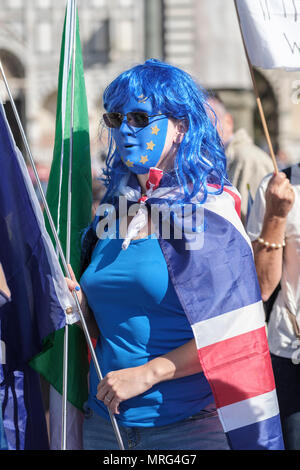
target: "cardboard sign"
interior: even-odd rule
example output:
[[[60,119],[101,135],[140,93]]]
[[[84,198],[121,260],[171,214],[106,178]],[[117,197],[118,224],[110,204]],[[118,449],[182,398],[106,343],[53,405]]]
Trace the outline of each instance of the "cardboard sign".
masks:
[[[252,65],[266,69],[281,68],[289,70],[300,70],[300,0],[236,0],[241,26],[249,57]]]

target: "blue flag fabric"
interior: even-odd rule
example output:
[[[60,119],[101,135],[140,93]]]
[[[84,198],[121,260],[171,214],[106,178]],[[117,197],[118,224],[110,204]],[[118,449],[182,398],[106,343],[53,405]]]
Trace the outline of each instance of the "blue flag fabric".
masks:
[[[23,370],[11,371],[6,365],[6,344],[1,339],[0,350],[0,416],[0,450],[19,450],[23,449],[30,450],[48,450],[49,446],[44,411],[41,394],[40,383],[38,374],[27,365],[24,365]],[[0,331],[2,331],[1,318],[8,316],[13,315],[11,299],[4,293],[0,291]]]
[[[0,395],[2,406],[3,425],[9,449],[42,449],[47,448],[45,419],[42,405],[39,378],[37,374],[28,367],[27,362],[45,347],[45,338],[59,328],[64,327],[66,319],[65,311],[70,306],[74,307],[74,301],[68,290],[65,280],[51,241],[45,228],[43,216],[22,155],[16,146],[9,127],[2,104],[0,103],[0,253],[0,260],[11,296],[0,308],[0,338],[3,354],[0,363]],[[71,324],[76,319],[72,314],[68,319]]]
[[[0,415],[0,450],[8,450],[7,443],[6,435],[5,434],[3,424],[2,415]],[[2,405],[1,402],[0,400],[0,405]]]
[[[246,221],[246,225],[247,225],[249,218],[253,203],[253,199],[250,191],[250,187],[251,186],[247,185],[248,189],[248,195],[247,208]]]
[[[5,433],[3,424],[2,411],[2,403],[1,394],[0,397],[0,450],[6,450],[8,449],[7,445],[7,441]],[[7,296],[0,289],[0,308],[6,304],[8,300]],[[0,343],[0,363],[2,364],[3,359],[3,355],[5,354],[4,348],[4,344]]]
[[[2,422],[3,448],[0,447],[1,450],[48,450],[49,446],[44,409],[42,400],[39,375],[29,366],[24,364],[24,369],[7,374],[5,370],[5,366],[0,369],[0,379],[1,383],[0,394],[0,399],[2,410]]]

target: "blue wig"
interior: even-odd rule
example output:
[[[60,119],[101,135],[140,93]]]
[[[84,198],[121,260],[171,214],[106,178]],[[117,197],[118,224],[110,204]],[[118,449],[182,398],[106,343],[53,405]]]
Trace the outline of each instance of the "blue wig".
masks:
[[[226,159],[223,146],[211,117],[208,113],[209,108],[212,115],[214,113],[207,102],[208,94],[193,79],[190,75],[178,68],[151,58],[143,64],[135,66],[119,75],[106,89],[103,96],[104,106],[108,112],[114,112],[119,110],[129,97],[137,99],[142,95],[150,99],[154,111],[159,112],[175,119],[185,119],[188,129],[180,146],[175,159],[173,172],[175,179],[173,183],[181,188],[183,197],[180,203],[188,202],[197,195],[199,202],[205,202],[208,194],[208,183],[211,179],[220,186],[218,193],[222,193],[226,171]],[[117,190],[121,177],[130,172],[121,159],[110,133],[108,154],[106,159],[105,182],[107,189],[105,200],[109,200]]]

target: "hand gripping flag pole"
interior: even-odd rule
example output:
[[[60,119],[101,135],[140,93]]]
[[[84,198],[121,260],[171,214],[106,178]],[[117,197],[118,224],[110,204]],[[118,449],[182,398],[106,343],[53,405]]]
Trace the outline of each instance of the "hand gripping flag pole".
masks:
[[[58,251],[61,258],[66,276],[71,280],[71,274],[68,267],[54,223],[45,197],[38,174],[36,169],[31,151],[14,101],[9,87],[1,61],[0,62],[0,70],[13,110],[21,135],[28,156],[36,179],[39,192],[44,206]],[[100,382],[103,378],[101,371],[88,330],[79,302],[76,291],[74,291],[73,294],[82,326],[88,346],[96,371],[99,380]],[[120,450],[124,450],[124,447],[116,419],[108,407],[109,415]]]

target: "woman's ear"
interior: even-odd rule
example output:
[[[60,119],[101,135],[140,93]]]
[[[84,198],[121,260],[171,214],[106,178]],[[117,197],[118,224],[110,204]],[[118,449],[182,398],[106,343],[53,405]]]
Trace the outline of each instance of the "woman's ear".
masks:
[[[181,143],[189,127],[188,122],[186,119],[182,119],[184,120],[179,120],[177,121],[175,126],[176,130],[174,137],[174,143],[179,144]]]

